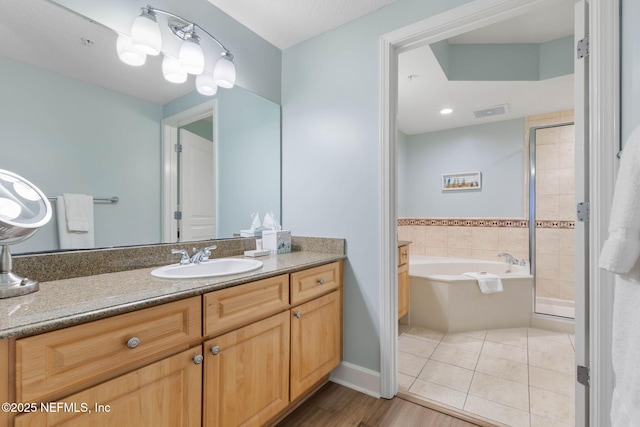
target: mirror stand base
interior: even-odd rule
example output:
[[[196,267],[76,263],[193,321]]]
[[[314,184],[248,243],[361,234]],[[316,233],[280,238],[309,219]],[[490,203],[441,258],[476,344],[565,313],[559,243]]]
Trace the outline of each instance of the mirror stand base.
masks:
[[[25,278],[11,272],[2,272],[0,275],[0,299],[8,298],[25,295],[39,290],[39,282],[31,279]]]

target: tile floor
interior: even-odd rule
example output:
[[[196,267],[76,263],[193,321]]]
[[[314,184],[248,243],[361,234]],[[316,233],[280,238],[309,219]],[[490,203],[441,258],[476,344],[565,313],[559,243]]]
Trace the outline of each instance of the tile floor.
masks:
[[[574,365],[575,343],[573,335],[530,328],[507,329],[446,334],[422,328],[399,325],[399,382],[400,390],[514,427],[570,427],[574,425]]]

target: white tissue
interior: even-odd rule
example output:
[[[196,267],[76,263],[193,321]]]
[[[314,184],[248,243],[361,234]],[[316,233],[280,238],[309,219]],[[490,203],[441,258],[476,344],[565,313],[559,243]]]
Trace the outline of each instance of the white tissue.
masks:
[[[268,212],[265,216],[262,225],[264,229],[269,230],[276,230],[274,231],[282,230],[282,226],[278,223],[277,219],[273,212]]]
[[[250,227],[250,231],[252,232],[256,230],[259,226],[260,228],[260,217],[259,212],[257,212],[251,214],[252,222]]]
[[[249,229],[240,230],[241,237],[249,237],[258,236],[263,228],[260,224],[260,218],[259,211],[251,214],[252,221],[251,225]]]

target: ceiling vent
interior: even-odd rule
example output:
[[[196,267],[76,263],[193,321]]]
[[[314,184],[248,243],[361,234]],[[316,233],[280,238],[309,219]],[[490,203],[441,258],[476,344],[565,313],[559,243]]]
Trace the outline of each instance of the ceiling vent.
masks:
[[[476,110],[472,110],[476,118],[482,118],[505,114],[509,112],[509,104],[503,104],[495,106],[484,108]]]

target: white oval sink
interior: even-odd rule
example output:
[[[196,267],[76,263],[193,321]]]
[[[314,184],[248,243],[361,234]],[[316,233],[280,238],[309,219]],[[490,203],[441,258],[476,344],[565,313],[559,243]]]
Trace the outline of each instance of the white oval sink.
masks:
[[[173,264],[161,267],[156,269],[151,272],[152,276],[163,278],[184,279],[193,278],[222,276],[247,272],[263,267],[263,262],[258,260],[237,258],[220,258],[201,262],[201,263],[183,265],[177,264]]]

